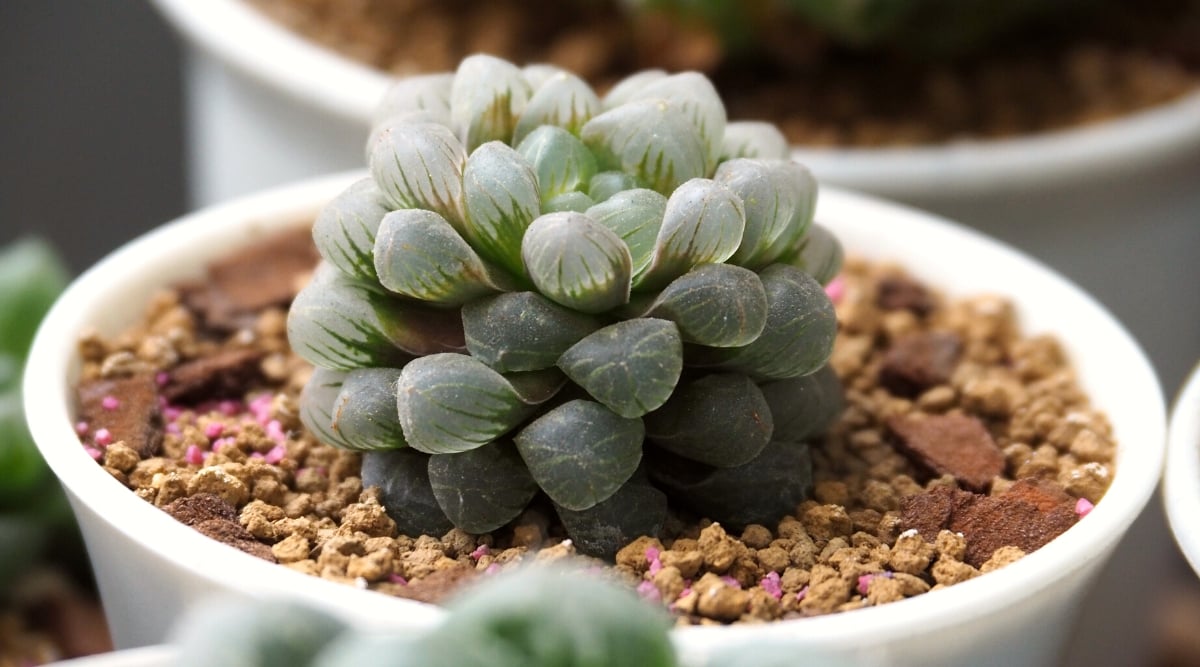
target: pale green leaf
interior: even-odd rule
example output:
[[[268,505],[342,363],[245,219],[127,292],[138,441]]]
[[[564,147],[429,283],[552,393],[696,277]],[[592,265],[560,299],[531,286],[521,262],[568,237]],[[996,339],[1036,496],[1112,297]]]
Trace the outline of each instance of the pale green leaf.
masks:
[[[624,171],[634,176],[639,184],[667,195],[686,181],[707,175],[707,147],[700,132],[682,108],[665,100],[644,100],[619,106],[592,118],[581,131],[581,138],[596,156],[601,169]]]
[[[314,222],[312,234],[316,248],[323,259],[348,275],[365,280],[377,280],[373,256],[374,245],[380,222],[389,210],[379,189],[370,177],[356,182],[329,202],[321,211]]]
[[[569,212],[584,213],[595,203],[589,196],[582,192],[576,191],[568,191],[552,197],[542,205],[542,213],[565,212]]]
[[[700,264],[723,262],[732,256],[741,242],[746,223],[744,207],[739,197],[724,185],[713,180],[696,178],[683,183],[668,199],[661,227],[656,238],[653,258],[644,272],[634,277],[634,285],[640,290],[658,289]]]
[[[598,403],[584,400],[573,400],[557,407],[539,417],[521,430],[515,438],[518,450],[537,483],[556,504],[574,510],[582,510],[592,507],[610,497],[632,476],[640,463],[644,428],[640,420],[623,418]]]
[[[417,209],[402,209],[387,214],[381,223],[375,243],[374,259],[380,285],[393,292],[438,305],[459,305],[482,295],[499,291],[500,278],[481,259],[470,245],[438,213]]]
[[[827,227],[813,223],[801,243],[798,252],[786,261],[812,276],[822,285],[826,285],[837,276],[841,269],[844,257],[842,246],[837,238]]]
[[[588,185],[587,192],[593,201],[597,203],[603,202],[621,192],[637,188],[637,184],[631,175],[618,171],[605,171],[595,174]]]
[[[450,109],[450,93],[454,76],[451,72],[408,76],[398,79],[389,87],[376,111],[374,116],[376,124],[395,116],[416,112],[425,112],[430,120],[449,127],[451,122]]]
[[[761,281],[753,271],[730,264],[706,264],[697,267],[668,284],[655,300],[647,315],[675,321],[684,340],[712,347],[733,347],[747,345],[762,333],[767,317],[767,304],[766,293]]]
[[[407,441],[412,448],[431,454],[455,453],[470,450],[494,441],[528,417],[532,409],[513,388],[509,381],[479,360],[461,354],[434,354],[413,360],[404,367],[397,386],[397,397],[399,418]]]
[[[401,371],[396,368],[365,368],[351,371],[343,378],[341,387],[333,404],[330,426],[352,450],[396,449],[406,445],[396,410],[395,386]]]
[[[450,129],[437,123],[400,121],[386,124],[377,131],[369,150],[369,165],[372,176],[392,208],[416,208],[433,210],[459,228],[462,220],[462,173],[466,159],[466,150]]]
[[[726,124],[721,154],[721,161],[739,158],[786,159],[791,151],[786,137],[774,123],[751,121],[733,121]]]
[[[569,72],[561,67],[547,63],[533,63],[522,68],[522,74],[529,85],[531,90],[535,93],[548,81],[560,74]]]
[[[601,111],[601,102],[590,86],[576,75],[563,71],[548,77],[534,92],[517,122],[512,141],[515,145],[541,125],[552,125],[561,127],[574,134],[578,134],[584,123]]]
[[[648,69],[635,72],[617,82],[604,96],[602,102],[605,109],[611,109],[634,100],[639,91],[651,84],[668,76],[666,71],[659,69]]]
[[[298,415],[302,424],[312,435],[325,444],[345,448],[351,448],[351,444],[332,428],[334,406],[348,371],[334,370],[316,367],[302,389],[298,401]]]
[[[522,246],[522,255],[528,275],[543,295],[561,305],[587,313],[599,313],[623,304],[628,300],[630,291],[631,261],[629,250],[615,233],[583,214],[562,212],[546,214],[536,219],[527,230]]]
[[[705,146],[705,158],[704,175],[711,174],[721,155],[726,123],[726,112],[720,96],[709,79],[704,75],[697,72],[681,72],[649,81],[631,94],[629,102],[645,100],[665,100],[684,113],[698,132]]]
[[[808,171],[798,163],[788,160],[735,159],[720,165],[713,179],[730,188],[743,202],[746,215],[746,226],[741,245],[729,261],[756,270],[775,261],[780,257],[774,253],[791,239],[793,243],[805,233],[811,216],[811,206],[815,199],[816,185]]]
[[[678,329],[671,321],[652,318],[638,318],[614,323],[587,336],[566,351],[557,364],[574,382],[607,407],[623,417],[638,417],[662,406],[671,395],[680,377],[683,365],[682,343]]]
[[[630,249],[633,275],[639,275],[646,269],[653,257],[655,246],[667,206],[667,197],[648,189],[628,189],[617,193],[587,210],[588,217],[611,229]]]
[[[472,355],[500,372],[537,370],[554,366],[559,356],[575,343],[601,326],[601,322],[598,318],[563,307],[534,292],[510,292],[479,299],[465,305],[461,311],[467,348]]]
[[[464,199],[467,216],[465,235],[471,244],[484,258],[501,266],[517,276],[523,275],[524,269],[520,254],[521,240],[527,227],[539,213],[541,199],[535,174],[530,164],[516,151],[502,142],[489,142],[476,149],[467,160],[463,181]]]
[[[451,118],[469,152],[489,141],[512,142],[513,133],[518,116],[522,113],[532,91],[520,69],[507,61],[485,54],[476,54],[463,59],[455,73],[450,96]]]
[[[759,258],[760,265],[764,265],[794,256],[801,244],[812,223],[816,207],[818,194],[818,184],[811,172],[802,165],[793,162],[790,169],[796,191],[800,196],[787,231],[778,238]]]
[[[517,147],[517,151],[532,165],[543,203],[562,193],[585,189],[597,170],[595,159],[591,153],[578,138],[563,128],[552,126],[541,126],[528,134]]]
[[[428,473],[433,493],[446,516],[460,529],[470,534],[485,534],[508,524],[522,512],[538,491],[538,487],[511,442],[499,441],[468,451],[450,454],[436,454],[429,458]]]
[[[772,416],[763,394],[751,379],[743,375],[731,373],[710,375],[680,386],[661,409],[645,416],[646,437],[656,445],[683,457],[717,467],[732,467],[744,464],[756,457],[771,439],[773,428]]]

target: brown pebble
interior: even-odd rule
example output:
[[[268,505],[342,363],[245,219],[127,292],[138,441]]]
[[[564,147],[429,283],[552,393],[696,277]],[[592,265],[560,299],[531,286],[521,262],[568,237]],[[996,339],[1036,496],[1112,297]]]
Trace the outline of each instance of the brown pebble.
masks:
[[[156,385],[152,374],[142,373],[126,377],[100,378],[81,381],[76,390],[80,403],[79,418],[89,426],[89,434],[84,436],[85,442],[90,440],[100,428],[107,429],[114,441],[121,441],[144,459],[158,455],[163,438],[163,424]]]
[[[956,414],[945,415],[899,416],[888,419],[887,426],[896,437],[897,448],[916,463],[939,475],[950,474],[963,486],[969,490],[981,492],[986,490],[994,477],[1003,473],[1006,458],[980,420],[973,417]]]
[[[256,540],[248,531],[235,521],[220,519],[210,519],[197,524],[193,527],[199,532],[226,545],[240,550],[248,554],[273,563],[277,561],[270,547]]]
[[[162,387],[162,393],[168,400],[175,401],[197,402],[208,399],[241,398],[246,388],[260,382],[261,371],[260,364],[263,354],[261,350],[233,348],[220,350],[179,365],[169,371],[168,382]]]
[[[162,509],[178,521],[189,526],[194,526],[202,522],[214,519],[236,521],[238,514],[235,507],[214,494],[200,493],[173,501]]]
[[[436,570],[419,579],[412,580],[405,586],[398,588],[395,592],[397,596],[422,602],[431,603],[440,603],[452,596],[465,585],[473,580],[478,576],[474,568],[465,565]]]
[[[884,310],[895,310],[902,309],[911,311],[920,316],[928,314],[934,307],[934,300],[926,288],[919,283],[905,276],[899,275],[889,275],[879,279],[876,304]]]
[[[891,345],[885,353],[879,373],[879,382],[892,394],[914,399],[928,389],[946,383],[951,377],[961,355],[962,344],[958,334],[938,330],[907,335]]]

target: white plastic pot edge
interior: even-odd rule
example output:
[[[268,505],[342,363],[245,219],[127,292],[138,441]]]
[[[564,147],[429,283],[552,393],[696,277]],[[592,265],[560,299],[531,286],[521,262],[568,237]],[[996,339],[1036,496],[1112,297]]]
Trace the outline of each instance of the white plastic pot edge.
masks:
[[[154,645],[152,646],[121,650],[52,663],[45,667],[169,667],[177,663],[179,657],[177,648],[171,645]]]
[[[1187,560],[1195,571],[1200,575],[1200,365],[1198,365],[1185,382],[1175,401],[1171,412],[1163,487],[1163,495],[1168,521],[1175,540]]]
[[[900,256],[896,260],[918,276],[953,294],[992,292],[1027,294],[1062,305],[1049,317],[1094,334],[1071,342],[1071,349],[1094,363],[1080,370],[1080,380],[1096,405],[1122,416],[1115,424],[1120,450],[1119,471],[1105,499],[1081,523],[1037,552],[1002,570],[933,594],[851,613],[755,626],[681,629],[676,636],[693,648],[739,640],[785,639],[800,646],[878,645],[910,635],[913,627],[928,629],[957,624],[1013,604],[1056,579],[1105,556],[1149,500],[1161,472],[1166,419],[1161,390],[1145,355],[1124,329],[1087,294],[1024,255],[976,233],[923,213],[859,195],[824,189],[817,215],[841,236],[850,252],[887,260],[878,225],[897,227],[926,241],[939,260],[916,265]],[[365,627],[396,628],[395,617],[414,629],[434,623],[441,613],[435,608],[320,580],[246,555],[207,538],[135,496],[93,462],[79,445],[72,423],[72,378],[77,376],[76,336],[88,325],[110,334],[130,324],[129,320],[90,311],[106,292],[129,289],[131,300],[159,285],[194,276],[202,263],[268,231],[299,222],[363,173],[353,172],[279,188],[190,214],[125,245],[79,277],[57,302],[44,321],[32,349],[24,386],[27,417],[42,454],[72,496],[94,509],[109,524],[162,557],[207,580],[260,596],[282,591],[311,604],[346,614]],[[1017,306],[1025,333],[1045,331],[1048,324]],[[992,256],[1000,273],[985,275],[973,268],[979,251]],[[193,259],[179,262],[181,252]],[[1011,285],[1011,292],[996,285]]]
[[[1200,89],[1173,102],[1092,125],[1003,140],[984,141],[966,140],[939,145],[876,149],[816,149],[796,146],[792,156],[813,170],[825,182],[890,196],[960,198],[1001,189],[1044,188],[1126,173],[1200,149]],[[301,37],[267,18],[243,0],[152,0],[187,38],[227,65],[297,99],[367,127],[391,80],[389,76]]]

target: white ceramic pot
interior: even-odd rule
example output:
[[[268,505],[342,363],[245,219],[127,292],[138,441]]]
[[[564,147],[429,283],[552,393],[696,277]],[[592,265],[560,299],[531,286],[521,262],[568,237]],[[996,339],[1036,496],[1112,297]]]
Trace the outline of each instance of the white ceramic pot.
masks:
[[[170,667],[177,664],[178,652],[173,646],[163,644],[132,649],[121,650],[52,663],[46,667]]]
[[[1171,412],[1163,487],[1163,497],[1171,530],[1182,553],[1195,571],[1200,575],[1200,364],[1194,369],[1178,395]]]
[[[682,628],[675,636],[697,656],[714,646],[743,641],[790,641],[803,648],[893,665],[1057,665],[1080,602],[1104,562],[1151,497],[1159,476],[1165,439],[1165,409],[1156,377],[1143,353],[1125,330],[1088,295],[1035,261],[974,232],[920,212],[827,188],[821,195],[817,217],[836,232],[850,253],[903,264],[918,278],[958,296],[995,292],[1012,296],[1026,333],[1049,332],[1061,339],[1086,392],[1111,419],[1119,445],[1116,476],[1106,496],[1084,520],[1045,547],[1005,569],[943,590],[892,604],[843,614],[754,626]],[[288,595],[334,611],[361,625],[411,631],[436,621],[437,609],[320,580],[254,558],[202,536],[136,496],[104,472],[83,450],[73,429],[72,388],[78,372],[77,335],[90,326],[111,335],[137,321],[146,299],[157,287],[199,274],[206,262],[268,232],[310,216],[362,172],[302,183],[201,211],[164,226],[124,246],[74,281],[46,318],[30,353],[25,385],[26,411],[38,446],[70,496],[91,555],[116,645],[128,647],[160,642],[184,608],[202,594],[218,591]]]

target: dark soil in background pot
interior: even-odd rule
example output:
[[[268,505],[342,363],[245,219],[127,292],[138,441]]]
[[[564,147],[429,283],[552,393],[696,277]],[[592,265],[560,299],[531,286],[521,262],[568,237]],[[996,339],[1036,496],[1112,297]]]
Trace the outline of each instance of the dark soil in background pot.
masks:
[[[1024,28],[990,43],[986,50],[950,60],[916,56],[896,50],[854,51],[835,45],[797,20],[779,20],[754,38],[762,48],[756,58],[727,53],[718,39],[700,27],[649,15],[631,22],[609,2],[575,3],[558,0],[499,0],[492,2],[416,0],[245,0],[269,16],[324,45],[377,68],[397,73],[452,70],[465,55],[483,50],[516,62],[558,63],[602,87],[631,71],[652,67],[703,70],[718,85],[732,118],[768,119],[781,127],[793,143],[811,146],[891,146],[935,143],[964,138],[992,139],[1046,131],[1107,120],[1176,99],[1200,86],[1200,3],[1190,0],[1116,0],[1090,3],[1091,11],[1078,10],[1053,23]]]
[[[1089,406],[1054,339],[1022,337],[1007,300],[985,295],[951,302],[894,267],[852,261],[830,289],[837,305],[840,330],[831,364],[846,386],[847,409],[827,437],[815,444],[813,497],[774,525],[751,525],[730,530],[702,518],[675,512],[664,535],[641,537],[621,550],[610,567],[645,597],[670,607],[682,623],[756,622],[837,612],[899,600],[980,576],[1034,551],[1072,526],[1101,499],[1111,480],[1115,449],[1107,419]],[[214,263],[205,280],[164,290],[147,305],[145,320],[113,339],[83,336],[78,433],[85,449],[132,492],[208,536],[253,555],[316,576],[394,595],[435,602],[467,581],[524,560],[562,558],[575,553],[551,511],[534,508],[493,534],[399,535],[374,489],[362,487],[359,454],[320,445],[300,426],[295,401],[312,368],[289,352],[285,332],[286,305],[316,260],[304,227]]]

